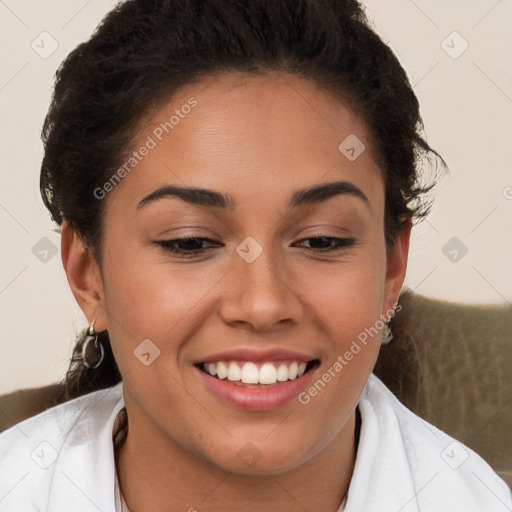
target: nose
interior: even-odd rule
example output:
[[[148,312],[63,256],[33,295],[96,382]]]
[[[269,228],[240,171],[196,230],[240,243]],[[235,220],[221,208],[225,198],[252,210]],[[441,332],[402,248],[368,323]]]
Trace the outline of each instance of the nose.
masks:
[[[236,255],[233,269],[229,273],[225,291],[220,309],[220,315],[225,322],[231,325],[239,324],[249,326],[256,331],[265,331],[279,324],[294,323],[299,323],[303,315],[303,304],[296,290],[296,284],[283,264],[278,266],[270,251],[264,250],[262,254],[252,262],[248,263]]]

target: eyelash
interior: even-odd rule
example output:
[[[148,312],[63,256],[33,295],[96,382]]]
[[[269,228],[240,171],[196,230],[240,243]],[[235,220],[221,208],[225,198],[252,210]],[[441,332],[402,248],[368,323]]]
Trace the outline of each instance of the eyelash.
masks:
[[[188,250],[181,249],[177,247],[177,244],[190,241],[205,241],[220,245],[220,244],[208,238],[202,237],[188,237],[184,238],[181,238],[169,240],[155,241],[154,243],[162,248],[164,251],[179,255],[186,257],[193,257],[210,250],[214,249],[216,247],[211,247]],[[308,250],[318,253],[324,253],[338,251],[349,248],[355,244],[355,239],[323,236],[319,236],[315,237],[310,237],[302,239],[299,241],[312,240],[324,240],[334,241],[334,247],[318,249],[310,248]]]

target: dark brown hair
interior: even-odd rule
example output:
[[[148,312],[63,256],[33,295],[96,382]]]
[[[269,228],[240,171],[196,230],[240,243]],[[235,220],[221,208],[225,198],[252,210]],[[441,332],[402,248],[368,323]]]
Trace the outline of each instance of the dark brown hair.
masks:
[[[180,87],[211,75],[232,72],[254,74],[283,71],[312,81],[334,97],[346,101],[367,125],[385,182],[385,234],[388,248],[392,245],[405,220],[423,217],[430,206],[425,194],[432,186],[422,182],[419,163],[432,156],[445,163],[421,136],[422,124],[418,102],[405,72],[393,52],[372,29],[359,2],[352,0],[128,0],[118,4],[103,20],[90,39],[72,51],[57,71],[54,93],[42,133],[45,149],[40,181],[42,199],[59,226],[65,218],[101,264],[104,200],[97,200],[92,192],[108,180],[130,152],[139,122],[152,106],[169,99]],[[83,368],[80,355],[84,335],[79,337],[66,380],[68,398],[115,384],[121,379],[106,331],[99,335],[105,350],[105,360],[96,370]]]

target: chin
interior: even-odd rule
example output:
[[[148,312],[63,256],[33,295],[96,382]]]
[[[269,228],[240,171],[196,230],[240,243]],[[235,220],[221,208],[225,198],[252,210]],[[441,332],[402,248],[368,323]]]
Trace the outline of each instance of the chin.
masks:
[[[234,442],[221,448],[214,453],[204,454],[213,464],[226,471],[237,474],[252,475],[252,476],[284,473],[295,469],[308,461],[314,454],[308,455],[313,448],[307,450],[303,447],[297,450],[297,443],[290,443],[290,437],[287,436],[289,442],[285,445],[276,435],[276,439],[271,442],[264,438],[252,441],[247,438],[243,441]]]

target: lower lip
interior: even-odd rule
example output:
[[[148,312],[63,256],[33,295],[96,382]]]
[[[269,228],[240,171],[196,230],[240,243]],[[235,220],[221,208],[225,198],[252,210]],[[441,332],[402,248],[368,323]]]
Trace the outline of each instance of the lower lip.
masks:
[[[313,368],[298,378],[278,384],[272,387],[252,388],[241,386],[233,383],[227,379],[223,380],[217,379],[194,367],[195,371],[198,372],[200,377],[210,391],[230,405],[241,409],[259,411],[272,410],[280,407],[286,404],[298,396],[307,386],[316,368]]]

